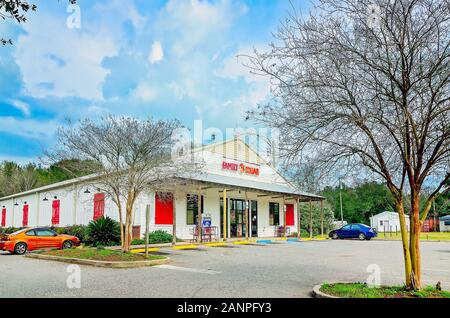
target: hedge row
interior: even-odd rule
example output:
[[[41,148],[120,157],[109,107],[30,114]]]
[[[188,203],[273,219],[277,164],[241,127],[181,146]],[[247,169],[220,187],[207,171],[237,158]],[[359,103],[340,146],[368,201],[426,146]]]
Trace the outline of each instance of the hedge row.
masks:
[[[95,221],[91,221],[88,225],[76,225],[64,227],[48,227],[59,234],[72,235],[78,237],[83,244],[95,246],[111,246],[120,245],[120,227],[118,222],[108,217],[104,217]],[[168,243],[172,242],[172,235],[162,230],[159,230],[149,233],[149,244],[155,244]],[[9,227],[4,228],[0,228],[0,234],[10,234],[22,229],[24,228]],[[132,245],[138,245],[145,244],[145,239],[136,239],[132,241]],[[181,241],[178,237],[176,241]]]

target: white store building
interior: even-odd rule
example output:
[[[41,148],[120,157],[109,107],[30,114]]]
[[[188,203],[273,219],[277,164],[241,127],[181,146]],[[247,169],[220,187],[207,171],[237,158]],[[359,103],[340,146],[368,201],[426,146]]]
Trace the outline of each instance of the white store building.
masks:
[[[297,207],[299,202],[322,201],[323,197],[299,191],[239,138],[231,140],[201,147],[206,160],[205,172],[190,179],[189,186],[178,188],[172,192],[174,200],[162,203],[157,192],[146,192],[137,199],[134,208],[133,237],[142,236],[145,230],[145,209],[150,204],[150,232],[159,229],[172,233],[174,216],[172,211],[176,211],[175,219],[177,236],[183,239],[192,239],[197,220],[198,203],[201,204],[202,219],[209,219],[222,238],[223,226],[226,221],[226,238],[244,237],[248,228],[248,237],[272,237],[276,235],[277,227],[286,225],[287,233],[298,232],[298,220]],[[109,198],[92,186],[95,176],[85,176],[1,198],[0,204],[2,208],[1,227],[67,226],[78,224],[87,224],[92,220],[104,215],[118,220],[118,209]],[[224,198],[226,198],[226,214],[223,213]],[[244,224],[248,206],[248,224]],[[202,200],[197,200],[200,193]]]
[[[389,211],[385,211],[371,217],[370,218],[370,226],[375,229],[379,232],[400,232],[400,222],[398,213]],[[405,215],[405,220],[407,231],[409,231],[410,219],[408,215]]]

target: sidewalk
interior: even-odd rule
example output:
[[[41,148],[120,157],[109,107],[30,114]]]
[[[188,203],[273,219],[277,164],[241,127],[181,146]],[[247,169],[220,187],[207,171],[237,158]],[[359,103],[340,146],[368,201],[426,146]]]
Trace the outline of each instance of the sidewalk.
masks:
[[[195,249],[201,247],[224,247],[236,245],[264,245],[279,242],[298,242],[321,241],[327,240],[328,237],[320,237],[308,238],[303,238],[300,240],[294,237],[275,237],[277,238],[272,237],[250,238],[247,240],[244,238],[229,238],[225,242],[221,240],[217,241],[196,243],[186,242],[177,242],[175,246],[171,243],[155,244],[149,244],[149,252],[156,252],[162,249],[172,249],[176,250],[191,249]],[[145,245],[134,245],[130,247],[132,253],[141,253],[145,252]],[[119,246],[115,246],[111,247],[104,247],[108,249],[119,250],[122,248]]]

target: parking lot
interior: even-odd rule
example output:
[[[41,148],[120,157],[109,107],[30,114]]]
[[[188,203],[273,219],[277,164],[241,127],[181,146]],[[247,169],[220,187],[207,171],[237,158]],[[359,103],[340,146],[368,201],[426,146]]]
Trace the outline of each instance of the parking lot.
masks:
[[[0,253],[0,297],[210,297],[310,297],[311,286],[326,281],[365,281],[368,276],[367,267],[371,264],[377,264],[381,269],[381,284],[401,284],[403,280],[403,267],[400,241],[327,241],[298,242],[292,243],[285,242],[259,246],[205,247],[194,250],[161,250],[171,258],[171,263],[162,266],[132,269],[108,269],[85,266],[80,266],[81,288],[67,288],[67,278],[72,274],[67,272],[69,264],[32,259],[7,253]],[[435,285],[437,281],[441,281],[443,289],[450,290],[450,242],[422,242],[423,285]]]

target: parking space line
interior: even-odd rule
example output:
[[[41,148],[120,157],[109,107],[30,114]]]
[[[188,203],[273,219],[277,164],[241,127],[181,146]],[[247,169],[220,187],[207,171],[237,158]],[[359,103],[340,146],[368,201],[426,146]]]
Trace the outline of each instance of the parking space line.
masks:
[[[212,275],[219,274],[222,272],[220,272],[207,269],[201,269],[191,268],[181,267],[170,265],[165,264],[163,265],[159,265],[153,266],[156,268],[160,268],[165,269],[182,271],[189,272],[206,274]]]

